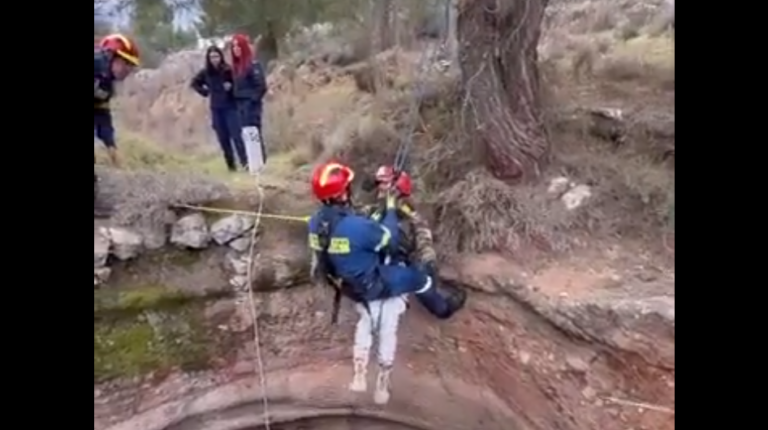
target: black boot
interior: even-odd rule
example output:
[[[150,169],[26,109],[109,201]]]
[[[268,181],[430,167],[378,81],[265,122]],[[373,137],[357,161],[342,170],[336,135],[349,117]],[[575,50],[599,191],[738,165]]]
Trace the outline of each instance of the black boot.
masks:
[[[437,270],[436,265],[434,261],[424,263],[420,265],[421,268],[426,274],[432,278],[434,282],[440,282],[438,279],[437,274]]]
[[[444,285],[439,290],[434,284],[432,280],[433,284],[425,290],[421,290],[415,294],[415,297],[431,314],[440,319],[448,319],[465,306],[466,300],[466,294],[463,290],[452,285],[447,287]]]
[[[453,287],[453,291],[449,292],[447,299],[449,310],[447,318],[448,318],[460,310],[466,305],[467,295],[466,291],[464,289],[457,287]]]
[[[445,298],[447,305],[447,312],[440,317],[443,319],[448,319],[465,306],[467,298],[467,294],[465,290],[452,282],[444,280],[440,280],[438,289]]]

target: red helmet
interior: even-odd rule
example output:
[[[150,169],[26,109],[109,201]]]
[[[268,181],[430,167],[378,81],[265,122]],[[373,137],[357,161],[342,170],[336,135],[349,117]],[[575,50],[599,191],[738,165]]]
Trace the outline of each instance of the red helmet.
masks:
[[[377,183],[391,183],[395,180],[394,186],[401,196],[406,197],[411,195],[413,187],[412,180],[406,172],[401,172],[397,175],[396,175],[393,167],[388,165],[383,165],[378,168],[375,176]]]
[[[354,171],[348,166],[335,162],[330,162],[319,165],[315,168],[313,172],[311,181],[313,193],[318,200],[324,201],[340,197],[346,193],[355,176]]]
[[[121,34],[114,34],[108,35],[101,39],[100,43],[100,47],[117,55],[133,66],[139,66],[140,62],[140,57],[137,45],[129,38]]]

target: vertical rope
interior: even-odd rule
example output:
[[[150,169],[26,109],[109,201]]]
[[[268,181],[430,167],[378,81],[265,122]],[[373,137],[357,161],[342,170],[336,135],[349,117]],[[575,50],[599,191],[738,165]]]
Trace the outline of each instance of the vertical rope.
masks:
[[[261,394],[262,398],[264,426],[265,430],[270,430],[270,415],[266,376],[260,341],[260,330],[258,316],[255,303],[253,291],[253,286],[254,276],[253,272],[256,256],[256,242],[264,204],[264,190],[261,184],[259,172],[254,177],[259,200],[251,236],[248,255],[247,278],[247,300],[250,316],[252,320],[253,334],[255,349],[255,356],[256,362],[254,363],[255,371],[258,374]]]

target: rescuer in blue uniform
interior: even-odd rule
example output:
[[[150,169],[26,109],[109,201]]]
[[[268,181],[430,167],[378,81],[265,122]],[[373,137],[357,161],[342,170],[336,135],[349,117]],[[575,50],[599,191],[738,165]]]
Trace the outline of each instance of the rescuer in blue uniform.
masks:
[[[110,101],[115,92],[115,82],[125,79],[139,64],[139,52],[135,43],[125,36],[118,34],[112,34],[103,38],[98,46],[94,51],[94,134],[106,147],[113,166],[119,166],[115,138],[115,134],[110,107]],[[102,217],[107,216],[106,209],[97,204],[98,184],[98,179],[94,171],[94,216]]]
[[[386,213],[381,221],[377,222],[355,213],[350,204],[350,186],[354,177],[352,169],[340,163],[328,163],[317,166],[312,177],[312,188],[315,196],[324,205],[309,219],[309,246],[315,252],[320,274],[341,282],[335,283],[343,295],[365,306],[368,302],[413,293],[421,304],[431,313],[441,319],[447,319],[464,306],[467,297],[462,290],[446,297],[439,293],[432,278],[419,268],[387,264],[388,254],[397,252],[399,237],[398,219],[395,195],[388,196],[386,203]]]

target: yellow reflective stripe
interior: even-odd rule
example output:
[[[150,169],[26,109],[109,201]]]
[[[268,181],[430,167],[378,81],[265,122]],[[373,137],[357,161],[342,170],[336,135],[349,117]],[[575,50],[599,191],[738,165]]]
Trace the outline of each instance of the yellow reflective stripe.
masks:
[[[332,237],[328,249],[328,254],[349,254],[351,251],[351,246],[348,238],[340,237]]]
[[[310,232],[308,239],[309,243],[309,247],[313,250],[317,251],[321,251],[322,250],[319,243],[319,239],[317,234],[311,233]]]
[[[344,237],[332,237],[330,241],[327,251],[330,254],[349,254],[351,251],[351,245],[349,239]],[[320,245],[318,234],[310,233],[308,236],[309,248],[315,251],[323,251]]]
[[[389,229],[384,226],[379,226],[383,229],[383,234],[381,240],[377,246],[376,246],[374,251],[379,252],[390,243],[391,235]]]

